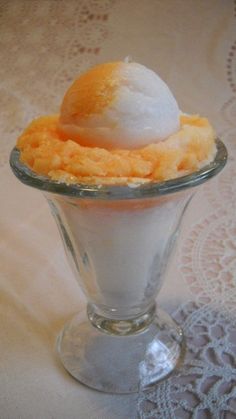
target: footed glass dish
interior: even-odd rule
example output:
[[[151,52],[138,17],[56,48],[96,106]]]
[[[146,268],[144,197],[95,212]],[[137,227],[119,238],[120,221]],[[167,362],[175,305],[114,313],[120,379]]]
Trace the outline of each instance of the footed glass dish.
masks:
[[[164,378],[172,372],[181,358],[184,346],[184,339],[181,329],[167,313],[156,307],[156,297],[163,283],[165,270],[176,239],[183,214],[194,192],[194,188],[217,174],[225,165],[227,158],[226,148],[221,141],[217,139],[217,153],[213,162],[193,174],[164,182],[122,186],[78,185],[69,185],[50,180],[33,172],[20,161],[20,153],[16,148],[11,152],[10,163],[13,171],[21,182],[43,191],[49,204],[58,226],[68,259],[76,278],[88,301],[86,314],[74,316],[71,321],[65,325],[57,340],[57,350],[62,363],[72,376],[86,385],[101,391],[115,393],[125,393],[136,392]]]

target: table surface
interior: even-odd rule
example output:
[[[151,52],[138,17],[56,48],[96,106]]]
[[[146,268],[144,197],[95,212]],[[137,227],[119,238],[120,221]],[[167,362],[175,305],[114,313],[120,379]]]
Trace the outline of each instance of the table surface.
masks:
[[[235,323],[236,279],[236,221],[235,217],[236,197],[235,177],[236,133],[236,2],[219,0],[168,0],[129,0],[66,0],[36,1],[18,0],[0,1],[0,47],[1,51],[0,82],[1,129],[0,160],[1,211],[0,228],[0,285],[1,289],[0,370],[0,419],[79,419],[158,418],[236,418],[236,332]],[[39,115],[57,112],[62,95],[76,75],[96,63],[124,58],[129,55],[136,61],[142,63],[156,71],[166,80],[177,99],[182,110],[207,116],[229,149],[229,162],[221,174],[198,189],[186,213],[176,251],[170,264],[162,290],[157,302],[178,320],[186,333],[187,351],[184,365],[169,379],[140,394],[119,396],[103,394],[89,389],[78,383],[66,373],[57,360],[54,350],[55,337],[66,320],[85,307],[85,300],[71,273],[67,263],[57,229],[42,194],[21,184],[11,173],[8,163],[9,153],[23,127],[33,118]]]

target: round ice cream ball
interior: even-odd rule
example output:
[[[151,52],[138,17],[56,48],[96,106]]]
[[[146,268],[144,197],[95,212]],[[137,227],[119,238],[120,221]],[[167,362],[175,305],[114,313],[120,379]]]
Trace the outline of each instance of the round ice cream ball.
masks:
[[[155,72],[137,63],[113,62],[99,65],[91,69],[75,81],[66,93],[62,103],[59,124],[60,129],[66,137],[72,139],[85,146],[102,147],[109,149],[119,148],[128,149],[139,148],[151,143],[163,140],[178,130],[180,126],[179,118],[180,112],[178,105],[169,88]]]

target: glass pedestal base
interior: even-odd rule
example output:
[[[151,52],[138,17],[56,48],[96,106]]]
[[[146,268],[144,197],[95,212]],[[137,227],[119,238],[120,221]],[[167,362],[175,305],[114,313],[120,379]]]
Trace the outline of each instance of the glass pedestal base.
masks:
[[[139,332],[123,336],[107,333],[100,330],[92,324],[84,314],[77,315],[69,322],[65,326],[58,337],[57,344],[57,349],[62,363],[67,371],[75,378],[82,383],[97,390],[109,393],[130,393],[137,392],[141,389],[155,383],[170,374],[176,366],[181,357],[183,345],[183,338],[182,331],[175,323],[168,314],[159,309],[157,309],[153,320],[146,328]]]

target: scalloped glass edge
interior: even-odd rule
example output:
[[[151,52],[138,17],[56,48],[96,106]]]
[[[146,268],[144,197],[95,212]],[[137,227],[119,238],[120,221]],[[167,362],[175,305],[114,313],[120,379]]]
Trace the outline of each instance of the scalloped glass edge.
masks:
[[[10,165],[15,176],[23,183],[27,185],[44,191],[72,197],[98,199],[128,199],[149,198],[161,195],[177,192],[188,188],[197,186],[203,183],[221,171],[225,165],[227,160],[227,150],[224,144],[220,139],[216,139],[217,152],[213,161],[194,173],[162,182],[153,182],[142,184],[122,185],[101,185],[79,184],[68,184],[52,180],[46,176],[39,175],[30,169],[20,161],[20,152],[16,147],[11,151],[10,158]]]

